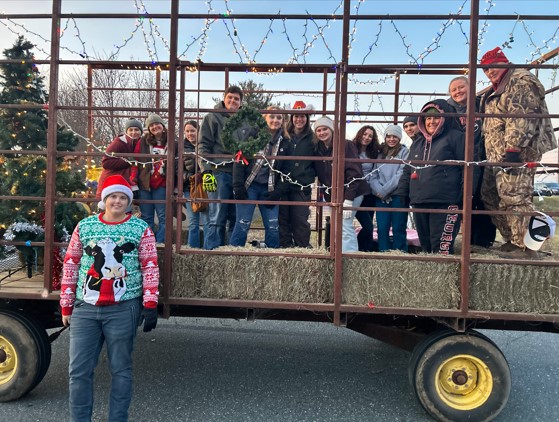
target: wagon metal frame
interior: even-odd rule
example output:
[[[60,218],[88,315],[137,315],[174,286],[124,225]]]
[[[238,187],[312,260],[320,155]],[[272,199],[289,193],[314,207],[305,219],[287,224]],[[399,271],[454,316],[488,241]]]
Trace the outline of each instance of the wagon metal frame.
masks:
[[[472,75],[468,89],[469,106],[476,95],[476,83],[479,12],[479,0],[471,0],[470,14],[449,17],[470,22],[468,63],[414,66],[401,64],[349,65],[349,42],[351,21],[387,18],[379,15],[352,15],[350,0],[344,0],[342,13],[335,17],[343,21],[341,61],[335,66],[328,64],[282,64],[282,73],[314,73],[323,75],[323,89],[312,91],[280,91],[295,94],[310,92],[322,94],[321,112],[334,116],[336,130],[334,148],[334,178],[331,203],[334,241],[327,255],[278,252],[282,257],[323,259],[334,263],[333,288],[333,301],[328,303],[313,303],[182,297],[172,296],[173,254],[190,255],[248,255],[247,251],[209,251],[181,249],[180,220],[175,244],[167,243],[161,251],[162,265],[161,311],[163,316],[201,316],[222,317],[330,321],[408,350],[416,350],[416,360],[423,358],[418,348],[423,352],[434,344],[455,334],[460,341],[473,327],[535,331],[559,332],[559,314],[482,311],[470,309],[470,273],[472,264],[494,263],[549,267],[559,267],[558,261],[530,261],[490,260],[472,256],[469,244],[471,230],[469,221],[472,214],[496,214],[496,211],[472,211],[470,201],[464,201],[462,210],[456,212],[463,215],[461,256],[398,256],[382,254],[341,254],[341,220],[343,197],[342,181],[344,150],[340,147],[346,138],[345,122],[354,119],[357,113],[347,111],[348,74],[394,74],[394,90],[383,94],[394,95],[394,109],[389,112],[360,112],[358,118],[368,121],[387,117],[397,123],[403,114],[399,108],[400,80],[408,75]],[[278,64],[189,63],[177,59],[179,20],[212,18],[211,15],[179,14],[179,0],[171,0],[170,14],[153,14],[154,18],[170,19],[170,53],[168,61],[158,63],[127,61],[81,61],[61,60],[58,30],[62,18],[137,18],[137,14],[65,14],[61,12],[62,0],[53,0],[52,15],[6,15],[11,19],[23,18],[52,19],[50,60],[35,63],[49,66],[48,144],[46,151],[28,151],[24,153],[47,156],[46,197],[0,197],[0,200],[26,200],[45,201],[45,242],[35,242],[32,246],[44,247],[44,273],[39,287],[8,287],[0,284],[0,309],[18,309],[40,318],[46,328],[60,325],[59,317],[54,311],[60,293],[52,290],[53,248],[63,245],[54,242],[54,204],[59,201],[95,202],[93,199],[56,197],[55,187],[57,158],[70,155],[92,158],[103,154],[94,152],[60,152],[56,150],[57,119],[59,111],[72,108],[58,103],[59,67],[67,65],[88,65],[88,117],[89,137],[92,133],[96,109],[116,113],[125,111],[142,112],[168,112],[168,120],[183,128],[185,112],[204,113],[213,110],[185,107],[185,82],[193,70],[199,76],[205,72],[223,72],[224,87],[228,86],[231,72],[267,72]],[[342,296],[344,264],[346,259],[423,261],[460,265],[460,301],[457,309],[355,305],[344,303]],[[95,107],[94,91],[111,87],[93,87],[93,73],[100,69],[125,69],[131,67],[156,71],[156,109]],[[473,162],[473,129],[475,118],[481,116],[471,106],[466,115],[466,162]],[[308,15],[286,15],[252,14],[235,15],[235,19],[307,19]],[[182,129],[176,130],[176,125],[169,124],[168,160],[173,160],[177,143],[173,140],[182,138]],[[464,166],[464,198],[472,197],[473,167],[464,164],[441,163]],[[535,70],[558,67],[547,62],[559,54],[557,48],[529,65]],[[393,20],[448,19],[449,16],[391,15]],[[173,215],[167,213],[166,238],[173,239]],[[559,15],[522,16],[528,20],[559,20]],[[38,108],[43,106],[3,104],[2,108]],[[164,91],[169,94],[167,107],[162,108],[159,94]],[[161,71],[168,74],[168,88],[162,88],[160,83]],[[485,19],[516,20],[519,16],[497,15]],[[185,203],[184,199],[175,200],[168,194],[165,203],[170,210],[174,202]],[[329,91],[327,80],[334,74],[336,83],[335,88]],[[328,110],[327,96],[335,98],[335,109]],[[172,178],[168,178],[166,188],[169,193],[175,188]],[[414,161],[414,165],[441,164],[435,161]],[[270,252],[256,251],[249,254],[255,256],[269,256]],[[433,412],[422,402],[428,411],[439,420],[447,420]],[[330,19],[333,15],[322,15],[314,19]],[[23,245],[23,242],[2,242],[1,244]],[[327,204],[312,202],[319,210]],[[509,64],[502,67],[516,68],[525,66]],[[416,92],[409,95],[433,95],[425,92]],[[14,151],[0,151],[9,157]],[[441,331],[441,327],[450,327],[453,331]],[[198,95],[202,90],[198,78],[198,90]],[[554,92],[558,87],[552,87],[547,93]],[[489,167],[497,163],[481,163]],[[377,208],[359,208],[373,211]],[[352,92],[366,94],[370,91]]]

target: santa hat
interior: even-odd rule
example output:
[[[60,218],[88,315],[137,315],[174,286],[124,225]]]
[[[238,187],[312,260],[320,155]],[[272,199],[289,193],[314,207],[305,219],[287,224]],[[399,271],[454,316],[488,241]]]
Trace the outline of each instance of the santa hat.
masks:
[[[296,110],[313,111],[314,109],[313,105],[311,104],[308,105],[304,102],[300,100],[296,100],[292,107],[292,110]]]
[[[485,53],[482,57],[480,61],[480,66],[485,66],[497,63],[509,63],[508,59],[505,55],[500,47],[496,47],[496,48]]]
[[[108,177],[107,177],[103,185],[101,196],[101,200],[98,204],[99,209],[105,210],[105,201],[107,197],[113,193],[117,193],[117,192],[125,194],[129,200],[127,211],[131,210],[133,195],[130,185],[123,176],[119,175],[113,175]]]

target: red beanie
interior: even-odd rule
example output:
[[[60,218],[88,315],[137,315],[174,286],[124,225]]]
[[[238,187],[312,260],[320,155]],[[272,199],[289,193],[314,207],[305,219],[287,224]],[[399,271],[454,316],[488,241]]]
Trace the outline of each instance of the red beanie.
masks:
[[[492,64],[499,63],[509,63],[509,61],[503,52],[500,47],[496,47],[496,48],[485,53],[482,57],[480,61],[480,65],[485,66]]]
[[[113,175],[108,177],[107,177],[103,185],[103,188],[101,194],[101,200],[98,204],[98,206],[101,210],[105,210],[105,200],[110,194],[118,192],[125,194],[129,200],[129,209],[131,205],[133,198],[133,193],[131,189],[130,185],[123,176],[119,175]]]

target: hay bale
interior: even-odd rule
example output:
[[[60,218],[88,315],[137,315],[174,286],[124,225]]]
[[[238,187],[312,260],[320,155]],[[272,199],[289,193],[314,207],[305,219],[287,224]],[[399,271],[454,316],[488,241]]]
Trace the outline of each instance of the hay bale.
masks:
[[[349,304],[366,306],[370,302],[376,306],[393,307],[410,307],[428,309],[458,309],[460,296],[459,287],[460,268],[458,263],[452,262],[431,262],[403,260],[345,259],[344,264],[344,283],[342,293],[342,300],[344,304]]]
[[[274,301],[309,303],[331,303],[333,299],[333,261],[313,258],[296,258],[273,255],[267,256],[251,256],[204,254],[193,254],[185,255],[173,254],[173,282],[171,295],[177,297]]]
[[[481,311],[508,312],[515,312],[545,314],[559,314],[559,267],[549,266],[479,263],[471,264],[470,293],[470,309]]]

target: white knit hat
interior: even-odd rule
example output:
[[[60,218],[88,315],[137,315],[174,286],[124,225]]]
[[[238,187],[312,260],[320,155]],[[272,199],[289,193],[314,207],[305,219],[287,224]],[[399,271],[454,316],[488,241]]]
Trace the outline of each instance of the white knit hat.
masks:
[[[389,125],[386,129],[384,135],[385,138],[390,135],[395,136],[399,139],[401,140],[403,135],[402,129],[400,126],[396,125]]]
[[[315,121],[314,124],[314,131],[316,131],[318,127],[324,126],[334,131],[334,122],[329,117],[325,116],[323,116]]]
[[[119,192],[124,194],[128,197],[129,201],[128,206],[126,211],[130,211],[132,203],[133,197],[133,193],[131,189],[130,185],[123,176],[119,175],[113,175],[106,178],[104,182],[103,187],[101,194],[101,200],[98,204],[99,209],[105,210],[105,201],[108,196],[113,193]]]

